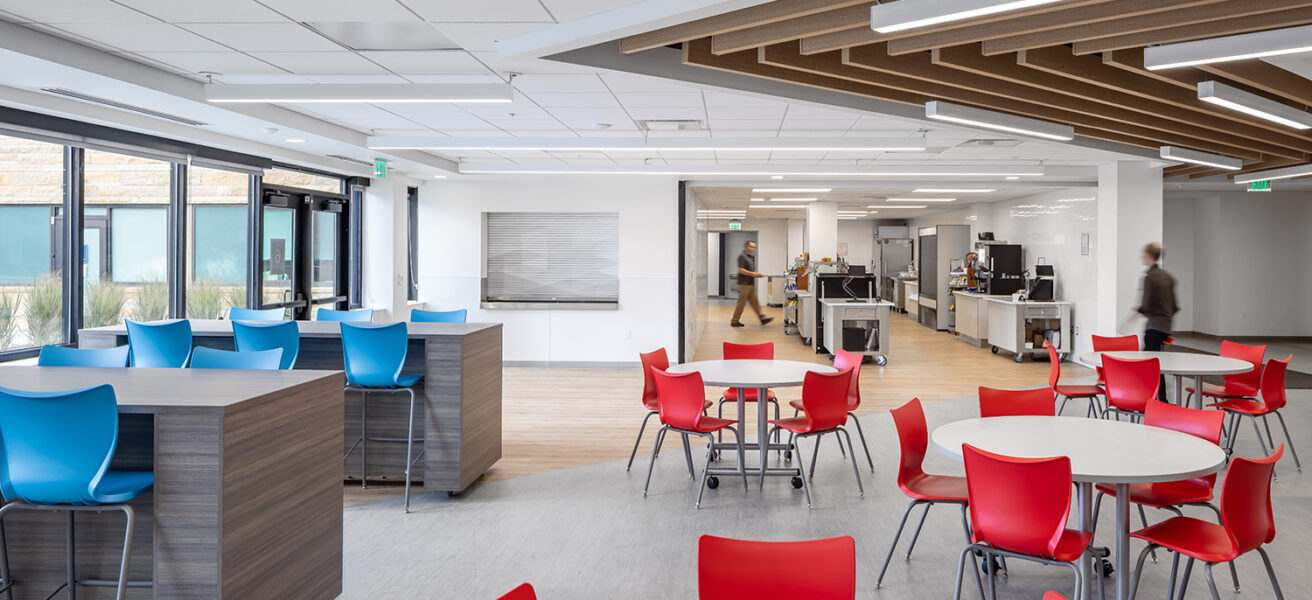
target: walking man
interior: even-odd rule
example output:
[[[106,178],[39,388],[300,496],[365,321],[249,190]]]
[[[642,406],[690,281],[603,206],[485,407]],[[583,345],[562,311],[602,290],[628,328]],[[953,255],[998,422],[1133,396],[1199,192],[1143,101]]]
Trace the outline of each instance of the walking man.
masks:
[[[765,277],[762,273],[756,272],[756,243],[748,240],[737,260],[738,270],[738,298],[735,310],[732,317],[731,326],[736,327],[744,327],[740,320],[745,304],[749,303],[759,318],[762,325],[768,324],[773,318],[767,317],[762,313],[757,296],[755,285],[755,279]]]
[[[1148,268],[1142,283],[1142,300],[1136,312],[1147,318],[1144,335],[1144,351],[1161,351],[1170,334],[1173,316],[1179,311],[1175,293],[1176,280],[1158,265],[1162,252],[1162,245],[1156,241],[1144,246],[1142,261]],[[1158,391],[1158,400],[1166,401],[1166,384],[1163,376]]]

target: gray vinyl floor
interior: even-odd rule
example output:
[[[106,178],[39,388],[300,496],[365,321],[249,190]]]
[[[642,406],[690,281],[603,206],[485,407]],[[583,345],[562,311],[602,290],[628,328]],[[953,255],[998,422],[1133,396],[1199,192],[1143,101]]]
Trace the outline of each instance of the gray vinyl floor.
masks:
[[[794,490],[785,477],[767,479],[764,491],[744,491],[741,482],[722,477],[720,489],[707,491],[701,510],[693,509],[698,485],[689,479],[678,443],[670,442],[657,460],[649,496],[641,495],[652,440],[650,429],[632,471],[625,472],[623,460],[477,485],[456,499],[442,494],[417,495],[410,515],[402,514],[399,498],[345,510],[345,599],[413,598],[493,599],[523,581],[532,582],[543,600],[646,598],[696,599],[697,537],[702,534],[764,540],[795,540],[850,535],[856,539],[858,599],[951,598],[957,556],[964,544],[958,509],[947,505],[932,509],[911,561],[895,556],[881,590],[873,588],[877,573],[907,500],[895,486],[897,443],[888,413],[862,417],[877,469],[873,475],[860,457],[866,495],[859,498],[850,463],[842,460],[832,439],[824,440],[813,488],[814,510],[807,509],[801,490]],[[1312,526],[1312,474],[1297,473],[1287,452],[1273,489],[1278,536],[1268,548],[1287,598],[1307,598],[1312,587],[1312,569],[1307,568]],[[999,598],[1039,599],[1048,588],[1071,594],[1073,582],[1068,570],[1012,560],[1008,577],[1000,583]],[[1274,598],[1260,559],[1252,553],[1237,561],[1243,593],[1235,594],[1223,567],[1215,570],[1222,598]],[[1312,391],[1294,391],[1286,413],[1295,441],[1312,461]],[[930,427],[977,415],[973,399],[961,399],[926,406]],[[1163,599],[1170,562],[1148,563],[1139,597]],[[961,475],[960,464],[939,455],[931,447],[927,471]],[[1239,455],[1259,455],[1253,430],[1248,425],[1240,433]],[[1112,511],[1103,511],[1097,545],[1111,545]],[[1188,598],[1209,597],[1201,569],[1195,571]],[[699,475],[704,455],[694,447]],[[1150,521],[1169,516],[1149,510]],[[1132,542],[1135,559],[1142,546]],[[978,596],[968,586],[965,598]]]
[[[1283,358],[1293,354],[1289,369],[1303,373],[1312,373],[1312,343],[1298,342],[1291,342],[1280,340],[1267,342],[1267,358]],[[1176,343],[1191,348],[1211,353],[1219,352],[1221,340],[1183,334],[1175,337]],[[1250,341],[1244,343],[1260,343]]]

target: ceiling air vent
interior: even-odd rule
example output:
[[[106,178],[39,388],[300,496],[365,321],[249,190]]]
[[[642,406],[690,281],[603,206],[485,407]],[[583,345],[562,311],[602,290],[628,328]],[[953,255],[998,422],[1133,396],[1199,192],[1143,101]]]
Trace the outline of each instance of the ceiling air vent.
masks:
[[[638,125],[641,129],[651,131],[672,131],[695,130],[706,130],[704,122],[700,120],[637,120]]]
[[[86,102],[98,104],[145,115],[191,126],[207,126],[207,123],[139,106],[128,104],[105,98],[86,94],[64,88],[43,88],[41,91]]]
[[[347,156],[335,154],[325,155],[330,158],[336,159],[367,166],[373,166],[374,163],[364,160]]]
[[[1003,138],[997,139],[977,138],[968,140],[958,145],[958,147],[1014,147],[1019,145],[1022,141],[1015,139]]]

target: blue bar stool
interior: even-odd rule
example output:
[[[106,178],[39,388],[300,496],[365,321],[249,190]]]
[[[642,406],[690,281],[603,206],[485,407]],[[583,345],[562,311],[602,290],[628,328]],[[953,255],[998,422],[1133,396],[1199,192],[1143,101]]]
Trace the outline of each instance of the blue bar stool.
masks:
[[[231,307],[228,314],[228,319],[233,321],[240,320],[263,321],[284,321],[285,309],[281,308],[265,309],[250,309],[239,307]]]
[[[461,323],[466,323],[467,310],[462,309],[447,311],[431,311],[419,309],[412,309],[410,317],[411,322]]]
[[[188,320],[178,320],[143,323],[127,319],[126,324],[130,349],[130,364],[134,367],[181,368],[186,366],[190,357],[192,345],[192,330]]]
[[[232,324],[236,349],[243,352],[260,350],[281,349],[282,353],[279,368],[284,370],[293,368],[299,354],[299,329],[296,321],[284,321],[273,323],[257,323],[234,321]]]
[[[361,391],[361,437],[344,456],[344,462],[358,446],[361,451],[361,472],[362,488],[367,488],[367,441],[407,442],[407,462],[405,472],[405,513],[409,509],[411,467],[423,454],[422,446],[418,456],[413,455],[413,446],[416,441],[423,443],[423,438],[414,438],[415,395],[412,386],[423,380],[421,375],[402,375],[401,371],[407,355],[408,336],[406,322],[372,325],[341,323],[344,365],[347,378],[347,390]],[[367,410],[370,393],[408,393],[410,402],[408,433],[406,438],[369,437],[367,429]]]
[[[8,513],[22,510],[67,512],[67,581],[49,596],[66,587],[68,598],[74,598],[76,585],[115,585],[118,600],[125,599],[135,516],[127,502],[151,490],[153,485],[153,473],[146,471],[113,471],[108,468],[115,451],[118,434],[117,402],[111,385],[101,385],[81,390],[48,392],[30,392],[0,388],[0,483],[0,492],[9,503],[0,508],[0,526]],[[102,512],[108,510],[121,510],[127,519],[118,581],[113,583],[77,579],[74,548],[74,512]],[[6,551],[0,527],[0,590],[11,596],[15,579],[9,571]],[[134,587],[144,582],[132,582]]]
[[[231,351],[198,346],[193,351],[189,367],[195,369],[228,369],[251,370],[279,370],[282,352],[281,348],[276,348],[265,350]]]
[[[320,308],[316,313],[315,320],[320,321],[353,322],[360,322],[367,323],[372,321],[373,313],[373,309],[337,310],[324,308]]]
[[[80,348],[46,345],[41,348],[38,360],[38,366],[123,368],[127,366],[129,346],[125,345],[112,348]]]

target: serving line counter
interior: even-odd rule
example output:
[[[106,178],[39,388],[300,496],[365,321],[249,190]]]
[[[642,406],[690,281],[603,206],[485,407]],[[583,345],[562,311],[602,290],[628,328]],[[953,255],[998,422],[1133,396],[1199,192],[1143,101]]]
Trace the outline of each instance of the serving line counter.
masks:
[[[424,381],[415,386],[415,394],[425,401],[416,404],[416,421],[422,423],[423,457],[411,477],[422,478],[424,491],[462,492],[500,459],[502,451],[502,325],[493,323],[408,323],[409,346],[403,373],[424,375]],[[295,369],[344,369],[339,322],[298,321],[301,347]],[[410,402],[401,394],[375,394],[369,399],[369,438],[405,439]],[[371,444],[368,472],[369,479],[402,479],[407,459],[405,443]],[[234,349],[231,320],[191,320],[194,345],[225,349]],[[342,455],[360,438],[360,393],[350,392],[345,395],[344,424],[338,423]],[[112,347],[128,343],[124,324],[80,331],[79,338],[81,347]],[[349,461],[344,467],[346,479],[360,477],[359,461]]]

